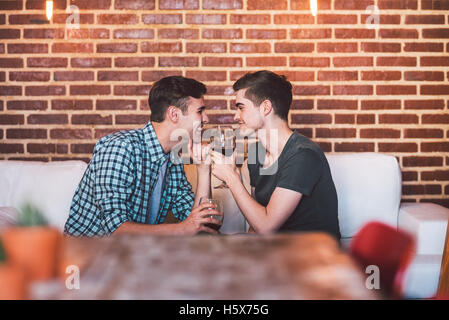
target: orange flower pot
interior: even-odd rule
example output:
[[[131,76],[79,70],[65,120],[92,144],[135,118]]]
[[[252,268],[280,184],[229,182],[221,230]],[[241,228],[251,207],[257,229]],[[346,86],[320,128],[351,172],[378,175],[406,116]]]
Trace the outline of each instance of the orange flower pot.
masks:
[[[27,278],[31,281],[39,281],[51,279],[55,276],[56,268],[56,263],[58,246],[61,235],[57,229],[49,227],[40,227],[15,227],[5,230],[2,235],[3,243],[8,261],[12,264],[21,268],[25,271]]]
[[[4,264],[0,264],[0,300],[22,300],[27,299],[28,295],[26,278],[24,272],[19,268],[15,267],[10,264],[2,263]]]

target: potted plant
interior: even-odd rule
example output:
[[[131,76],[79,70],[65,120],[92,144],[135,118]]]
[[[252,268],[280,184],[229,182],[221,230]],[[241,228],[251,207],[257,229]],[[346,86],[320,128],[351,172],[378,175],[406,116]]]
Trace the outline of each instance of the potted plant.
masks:
[[[50,227],[41,212],[27,203],[21,211],[19,215],[17,225],[7,229],[2,233],[3,242],[6,254],[10,263],[23,269],[27,277],[31,281],[38,281],[51,279],[55,276],[56,268],[56,259],[60,234],[56,228]]]
[[[21,300],[27,298],[27,288],[26,284],[25,275],[23,271],[19,268],[13,266],[7,261],[1,238],[0,239],[0,300]]]

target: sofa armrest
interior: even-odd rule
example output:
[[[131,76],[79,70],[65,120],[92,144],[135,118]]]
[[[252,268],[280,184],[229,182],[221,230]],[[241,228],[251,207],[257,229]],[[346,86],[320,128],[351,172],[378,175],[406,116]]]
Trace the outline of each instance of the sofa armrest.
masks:
[[[444,248],[446,237],[446,233],[449,217],[449,209],[433,203],[405,203],[400,206],[398,220],[398,227],[409,232],[415,237],[416,243],[416,250],[418,255],[422,254],[431,255],[442,255]]]

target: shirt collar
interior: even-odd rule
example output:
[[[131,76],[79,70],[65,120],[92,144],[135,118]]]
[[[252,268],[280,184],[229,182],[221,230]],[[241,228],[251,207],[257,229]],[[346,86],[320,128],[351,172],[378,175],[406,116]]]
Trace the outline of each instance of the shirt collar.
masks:
[[[150,120],[143,129],[145,141],[147,145],[148,149],[149,147],[151,161],[155,162],[159,161],[164,160],[166,159],[168,155],[164,153],[163,149],[158,139],[153,126],[152,125]]]

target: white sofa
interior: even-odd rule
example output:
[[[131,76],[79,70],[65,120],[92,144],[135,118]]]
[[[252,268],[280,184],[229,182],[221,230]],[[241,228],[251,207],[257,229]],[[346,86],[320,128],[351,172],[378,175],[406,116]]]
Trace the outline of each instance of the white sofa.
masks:
[[[376,153],[327,155],[339,199],[339,217],[343,248],[347,247],[353,237],[366,222],[377,220],[408,231],[414,236],[417,242],[416,256],[406,276],[405,287],[405,295],[409,298],[428,298],[436,295],[449,215],[449,209],[430,203],[406,203],[401,205],[401,175],[399,166],[395,157]],[[42,210],[51,224],[62,230],[68,214],[73,194],[86,168],[86,163],[79,161],[51,162],[47,163],[22,161],[0,161],[0,207],[20,207],[24,201],[29,201]],[[213,189],[213,197],[222,200],[225,210],[225,216],[221,232],[229,234],[245,232],[248,227],[228,189]],[[186,174],[194,189],[196,188],[196,168],[192,165],[186,165]],[[249,190],[249,176],[245,165],[242,170],[242,176],[245,186]],[[220,183],[213,177],[212,186]]]

